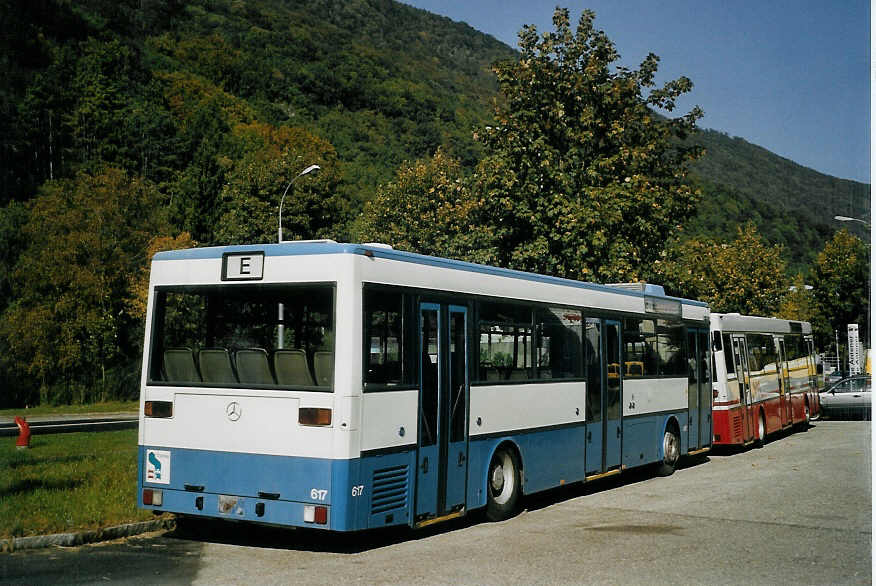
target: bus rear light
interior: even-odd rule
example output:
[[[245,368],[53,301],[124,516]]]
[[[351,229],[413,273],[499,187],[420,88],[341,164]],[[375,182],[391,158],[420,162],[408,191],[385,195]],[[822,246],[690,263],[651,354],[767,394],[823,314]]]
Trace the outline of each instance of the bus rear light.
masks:
[[[163,500],[163,490],[157,490],[148,488],[143,490],[142,500],[144,505],[153,506],[162,506]]]
[[[144,413],[146,417],[159,418],[170,418],[173,414],[173,403],[169,401],[145,401],[144,408]]]
[[[310,408],[306,407],[299,409],[299,424],[313,426],[327,426],[331,425],[332,415],[332,410],[327,408]]]
[[[327,507],[321,506],[308,505],[304,507],[303,516],[304,523],[313,523],[325,525],[327,522]]]

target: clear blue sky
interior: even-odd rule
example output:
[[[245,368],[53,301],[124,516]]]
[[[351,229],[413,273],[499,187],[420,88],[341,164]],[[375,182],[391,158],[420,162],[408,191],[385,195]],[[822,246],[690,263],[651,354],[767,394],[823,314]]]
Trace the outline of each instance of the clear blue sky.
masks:
[[[463,22],[516,48],[518,31],[525,24],[535,24],[540,32],[551,31],[554,6],[569,6],[574,26],[583,8],[595,10],[597,28],[604,30],[617,46],[623,65],[636,67],[650,51],[661,57],[659,73],[661,82],[686,74],[694,83],[694,90],[678,105],[683,113],[696,103],[706,111],[699,125],[743,138],[805,166],[833,176],[870,183],[870,4],[865,0],[812,1],[808,0],[667,0],[591,0],[586,3],[537,0],[403,0],[408,4]]]

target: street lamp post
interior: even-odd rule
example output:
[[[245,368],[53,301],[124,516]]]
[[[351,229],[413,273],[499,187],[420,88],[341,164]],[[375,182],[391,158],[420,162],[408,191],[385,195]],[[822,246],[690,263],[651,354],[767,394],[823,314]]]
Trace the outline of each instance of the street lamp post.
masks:
[[[313,173],[317,173],[322,167],[314,164],[309,166],[302,171],[291,180],[284,191],[280,202],[278,216],[278,243],[283,243],[282,222],[282,216],[283,204],[286,196],[293,183],[300,177]],[[284,345],[284,303],[278,303],[278,332],[277,349],[283,349]]]

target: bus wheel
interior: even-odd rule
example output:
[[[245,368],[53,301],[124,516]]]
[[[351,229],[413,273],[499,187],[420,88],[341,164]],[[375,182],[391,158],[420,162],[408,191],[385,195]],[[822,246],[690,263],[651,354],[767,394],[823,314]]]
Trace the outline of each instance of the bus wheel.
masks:
[[[815,410],[815,414],[810,413],[810,422],[819,420],[821,415],[820,410],[820,409],[817,403],[816,404],[814,410]]]
[[[489,465],[487,483],[487,498],[486,517],[491,521],[500,521],[510,518],[516,513],[521,491],[519,467],[515,455],[507,448],[499,448],[493,456]]]
[[[672,426],[666,428],[663,439],[663,459],[659,464],[657,470],[657,474],[661,476],[668,476],[673,474],[680,457],[680,439],[678,431]]]
[[[765,428],[765,422],[763,412],[760,412],[758,416],[758,421],[757,436],[755,440],[755,447],[759,448],[763,447],[766,433]]]

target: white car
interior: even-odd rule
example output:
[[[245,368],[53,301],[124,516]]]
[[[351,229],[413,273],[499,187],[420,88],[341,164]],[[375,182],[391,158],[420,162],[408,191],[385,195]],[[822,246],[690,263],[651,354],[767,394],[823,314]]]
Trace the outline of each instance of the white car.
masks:
[[[847,377],[831,385],[820,393],[821,414],[828,417],[849,417],[871,419],[871,375],[864,374]]]

